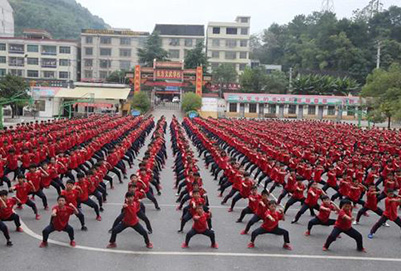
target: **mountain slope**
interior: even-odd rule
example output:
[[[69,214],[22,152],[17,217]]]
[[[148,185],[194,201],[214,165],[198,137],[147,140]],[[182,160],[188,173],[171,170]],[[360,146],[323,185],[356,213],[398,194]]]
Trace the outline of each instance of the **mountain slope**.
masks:
[[[80,35],[81,29],[87,28],[98,29],[104,29],[109,27],[103,20],[97,16],[92,15],[89,10],[83,7],[74,0],[9,0],[10,3],[14,10],[15,30],[15,36],[21,36],[23,28],[33,28],[44,29],[51,33],[54,39],[78,39]]]

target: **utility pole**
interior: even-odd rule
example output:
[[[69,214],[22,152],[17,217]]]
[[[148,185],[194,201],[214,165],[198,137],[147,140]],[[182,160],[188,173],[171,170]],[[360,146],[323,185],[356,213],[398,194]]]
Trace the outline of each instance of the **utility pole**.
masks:
[[[376,68],[378,69],[380,68],[381,52],[381,42],[379,39],[377,46],[377,59]]]
[[[293,74],[293,70],[292,66],[289,70],[289,91],[291,94],[292,90],[292,78]]]

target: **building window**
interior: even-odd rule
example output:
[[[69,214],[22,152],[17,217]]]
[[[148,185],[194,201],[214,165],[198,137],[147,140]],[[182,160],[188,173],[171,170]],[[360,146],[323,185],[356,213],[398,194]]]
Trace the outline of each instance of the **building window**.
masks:
[[[316,115],[316,106],[312,105],[309,105],[308,108],[308,115]]]
[[[84,66],[87,67],[92,67],[93,65],[93,60],[91,59],[84,59]]]
[[[215,47],[220,47],[220,39],[213,39],[212,42],[212,46]]]
[[[169,57],[175,59],[173,58],[177,59],[180,58],[180,51],[178,50],[169,50]]]
[[[43,77],[46,78],[55,78],[55,72],[53,71],[43,71]]]
[[[14,66],[23,67],[24,65],[25,59],[22,57],[9,57],[9,66]]]
[[[171,38],[169,44],[171,46],[179,46],[180,44],[180,39],[176,38]]]
[[[327,115],[333,116],[334,114],[335,116],[335,106],[328,106]]]
[[[6,57],[4,56],[0,56],[0,63],[6,63]]]
[[[218,51],[212,51],[212,58],[220,58],[220,52]]]
[[[229,108],[229,112],[237,112],[237,103],[230,103]]]
[[[0,43],[0,51],[6,51],[6,44],[2,43]]]
[[[100,55],[103,56],[111,56],[111,48],[100,48]]]
[[[37,45],[27,45],[27,51],[30,52],[39,52],[39,46]]]
[[[68,46],[60,46],[59,49],[59,53],[62,54],[70,54],[71,52],[71,48]]]
[[[86,44],[92,44],[93,42],[93,37],[89,36],[87,36],[86,39]]]
[[[239,64],[239,69],[240,71],[244,71],[247,65],[248,64]]]
[[[213,34],[220,34],[220,27],[213,27]]]
[[[67,72],[59,72],[59,78],[62,79],[69,79],[69,73]]]
[[[238,41],[229,39],[227,40],[226,41],[226,47],[231,48],[233,48],[237,46],[237,42]]]
[[[36,70],[28,70],[27,73],[27,77],[30,78],[38,78],[39,76],[39,72]]]
[[[249,113],[256,113],[257,111],[257,104],[249,104]]]
[[[196,39],[196,44],[202,44],[203,46],[204,42],[204,39]]]
[[[347,107],[347,116],[354,116],[355,114],[355,107]]]
[[[37,58],[27,58],[27,64],[30,65],[39,65],[39,59]]]
[[[90,70],[85,70],[84,73],[84,78],[93,78],[93,72]]]
[[[120,37],[120,45],[131,45],[131,38],[126,37],[122,37],[121,39]]]
[[[24,71],[19,69],[10,69],[9,72],[11,75],[23,77],[24,73]]]
[[[25,52],[24,45],[18,44],[9,44],[9,53],[23,54]]]
[[[57,66],[57,59],[46,59],[42,58],[41,61],[41,66],[47,68],[56,68]]]
[[[93,48],[91,47],[85,47],[85,55],[89,56],[93,55]]]
[[[120,49],[120,57],[131,57],[131,49]]]
[[[240,52],[240,59],[247,59],[247,52]]]
[[[42,50],[41,54],[44,55],[57,55],[57,46],[50,46],[44,45],[42,46]]]
[[[120,69],[123,70],[130,70],[131,66],[131,62],[129,61],[120,61]]]
[[[268,110],[269,112],[269,114],[276,114],[276,105],[272,104],[269,104]]]
[[[248,43],[248,41],[246,40],[240,40],[240,47],[247,47]]]
[[[36,100],[35,103],[35,107],[36,107],[38,111],[43,112],[44,112],[46,108],[46,104],[45,100]]]
[[[100,44],[111,44],[111,39],[112,41],[111,37],[100,37]]]
[[[6,74],[6,69],[0,69],[0,77],[4,77]]]
[[[100,71],[99,74],[100,79],[106,79],[108,76],[108,72],[106,71]]]
[[[193,39],[185,39],[184,42],[185,46],[188,47],[192,47],[193,45]]]
[[[241,23],[248,23],[249,21],[249,19],[245,17],[241,17],[240,19]]]
[[[288,110],[288,114],[296,114],[296,105],[292,104],[290,104]]]
[[[232,52],[226,51],[225,54],[225,59],[232,60],[236,59],[236,52]]]
[[[111,66],[111,60],[106,60],[103,59],[99,60],[99,67],[102,68],[110,68]]]
[[[237,28],[235,28],[227,27],[226,30],[226,34],[229,35],[237,35]]]
[[[241,35],[248,35],[248,28],[241,28]]]
[[[67,59],[60,59],[59,62],[59,66],[69,66],[69,60]]]

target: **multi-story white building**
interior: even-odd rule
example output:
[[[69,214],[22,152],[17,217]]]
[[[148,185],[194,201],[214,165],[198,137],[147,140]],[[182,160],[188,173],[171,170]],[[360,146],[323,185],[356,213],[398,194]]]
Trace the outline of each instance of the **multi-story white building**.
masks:
[[[188,50],[194,49],[198,43],[204,44],[205,31],[203,25],[188,25],[166,24],[156,24],[154,31],[158,33],[162,40],[162,48],[168,52],[169,56],[169,60],[174,61],[184,61]]]
[[[221,64],[226,63],[234,65],[234,66],[238,73],[241,73],[249,63],[249,53],[250,49],[249,45],[250,35],[250,17],[244,16],[238,16],[234,22],[209,22],[208,24],[206,36],[206,43],[208,60],[211,65],[212,70]]]
[[[137,55],[137,49],[143,47],[149,34],[148,32],[137,32],[125,29],[100,30],[86,29],[81,31],[81,81],[92,81],[103,82],[113,71],[122,70],[129,70],[139,63]]]
[[[14,35],[14,21],[13,10],[11,6],[8,1],[9,0],[0,0],[0,37],[13,37]]]
[[[78,42],[71,40],[58,40],[52,39],[49,33],[43,30],[31,29],[26,29],[24,32],[24,37],[0,37],[0,77],[8,73],[30,79],[39,81],[44,80],[48,81],[55,80],[68,82],[77,80],[78,70]]]

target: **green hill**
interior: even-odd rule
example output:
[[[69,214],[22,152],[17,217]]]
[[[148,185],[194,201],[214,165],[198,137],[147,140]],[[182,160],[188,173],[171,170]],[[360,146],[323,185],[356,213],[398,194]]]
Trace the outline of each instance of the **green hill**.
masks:
[[[109,27],[103,20],[97,16],[92,15],[89,10],[83,7],[74,0],[9,0],[10,3],[14,10],[15,30],[15,35],[18,36],[22,35],[22,30],[25,28],[33,28],[44,29],[51,33],[54,39],[78,39],[80,35],[81,29],[89,28],[94,29],[104,29]]]

